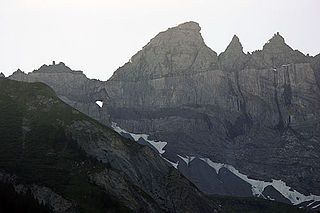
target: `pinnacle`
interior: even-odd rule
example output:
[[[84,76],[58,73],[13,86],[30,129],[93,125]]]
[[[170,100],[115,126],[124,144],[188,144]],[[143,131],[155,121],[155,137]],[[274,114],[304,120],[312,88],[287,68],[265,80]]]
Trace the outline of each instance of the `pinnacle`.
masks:
[[[227,47],[225,51],[226,52],[235,52],[233,51],[239,52],[243,52],[243,48],[241,43],[237,35],[234,35],[231,41]]]

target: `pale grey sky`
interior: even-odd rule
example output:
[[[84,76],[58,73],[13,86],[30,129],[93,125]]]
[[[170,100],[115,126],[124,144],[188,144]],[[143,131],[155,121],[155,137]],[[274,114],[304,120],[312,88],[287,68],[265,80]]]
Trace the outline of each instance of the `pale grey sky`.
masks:
[[[320,54],[320,30],[319,26],[320,14],[320,0],[314,0],[160,0],[23,0],[0,0],[0,71],[7,76],[19,68],[27,73],[38,68],[43,64],[50,64],[53,60],[57,62],[62,61],[74,70],[82,70],[89,77],[103,80],[107,80],[117,68],[125,63],[151,39],[158,33],[181,23],[192,20],[198,22],[202,28],[201,32],[207,45],[218,53],[224,50],[234,34],[238,35],[246,52],[261,49],[264,44],[274,33],[279,31],[285,38],[287,43],[293,48],[312,55]]]

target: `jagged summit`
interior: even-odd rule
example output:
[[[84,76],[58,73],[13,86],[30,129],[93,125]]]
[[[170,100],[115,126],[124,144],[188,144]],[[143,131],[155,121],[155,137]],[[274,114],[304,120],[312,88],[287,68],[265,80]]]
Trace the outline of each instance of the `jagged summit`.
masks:
[[[110,80],[123,80],[134,81],[144,79],[151,79],[160,78],[164,76],[176,76],[203,71],[217,67],[217,54],[208,47],[205,44],[200,32],[201,29],[198,23],[194,22],[187,22],[174,27],[168,29],[168,30],[161,32],[152,39],[150,41],[144,48],[131,58],[129,63],[118,69],[111,78]]]
[[[239,52],[243,53],[243,47],[238,37],[239,36],[234,35],[231,41],[227,47],[225,51],[226,52]]]
[[[244,66],[246,60],[246,56],[244,52],[243,51],[243,47],[239,40],[238,36],[234,35],[231,41],[224,52],[222,52],[219,56],[220,68],[227,71],[233,71],[236,69],[242,69]]]
[[[109,80],[141,81],[140,80],[161,78],[165,76],[176,76],[193,74],[209,70],[220,69],[227,71],[232,71],[241,70],[245,68],[266,68],[294,62],[306,62],[305,56],[301,53],[294,50],[286,44],[284,39],[278,32],[264,45],[263,50],[246,55],[243,51],[243,47],[238,37],[234,35],[230,43],[227,47],[225,51],[221,53],[218,58],[216,53],[205,44],[200,32],[201,28],[197,22],[189,21],[161,32],[157,35],[122,67],[115,71],[114,75]]]
[[[309,61],[308,57],[307,57],[302,53],[296,50],[293,50],[290,46],[285,43],[285,39],[281,36],[279,32],[276,32],[270,40],[268,40],[261,51],[257,51],[253,52],[253,55],[251,59],[250,64],[251,67],[260,68],[279,67],[285,64],[294,63],[305,63]]]
[[[24,72],[20,70],[22,69],[17,69],[16,71],[11,74],[13,75],[11,75],[7,78],[12,78],[16,80],[25,81],[27,81],[27,74]]]
[[[285,52],[293,51],[294,50],[285,43],[285,39],[277,32],[277,33],[273,35],[273,37],[269,40],[267,42],[263,47],[263,51],[272,52],[274,53]]]
[[[16,73],[24,73],[25,74],[19,67],[15,72]]]
[[[71,81],[71,79],[76,77],[80,79],[86,79],[86,77],[83,73],[82,71],[75,71],[71,69],[62,62],[61,62],[57,64],[54,62],[50,65],[43,64],[45,65],[43,65],[38,69],[28,73],[28,74],[24,72],[19,69],[9,76],[10,79],[18,80],[23,81],[33,82],[37,81],[38,77],[44,74],[50,74],[49,78],[48,76],[48,81],[52,81],[52,78],[58,78],[58,74],[63,74],[64,76],[63,81],[59,82],[63,85],[63,82]]]
[[[273,36],[267,43],[275,42],[280,43],[285,43],[285,38],[284,40],[283,36],[281,36],[279,32],[278,32],[273,35]]]
[[[56,72],[60,73],[67,72],[72,72],[72,70],[62,62],[61,62],[57,64],[56,64],[54,60],[52,64],[53,65],[47,65],[45,64],[41,66],[38,70],[34,70],[34,72],[43,72],[41,73],[48,72],[54,73]]]
[[[0,78],[5,78],[5,76],[2,72],[0,74]]]
[[[177,28],[183,30],[193,30],[199,32],[200,32],[201,28],[199,24],[198,23],[193,21],[188,21],[190,22],[186,22],[181,24],[176,27]]]

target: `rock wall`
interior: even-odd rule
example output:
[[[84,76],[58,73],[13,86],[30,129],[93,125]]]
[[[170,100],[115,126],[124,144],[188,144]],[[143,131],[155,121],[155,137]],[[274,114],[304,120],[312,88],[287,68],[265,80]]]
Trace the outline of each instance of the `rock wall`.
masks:
[[[118,69],[106,84],[106,89],[111,101],[107,105],[112,120],[128,131],[149,134],[156,139],[168,142],[165,156],[175,162],[178,154],[192,156],[206,156],[217,162],[228,163],[258,179],[282,179],[304,193],[320,194],[320,181],[316,178],[320,173],[319,167],[316,163],[319,159],[319,134],[320,130],[319,109],[320,104],[316,58],[306,56],[288,46],[282,36],[278,32],[261,49],[250,54],[244,54],[242,46],[236,35],[224,52],[218,56],[204,44],[197,23],[189,22],[167,30],[159,34],[147,45],[133,57],[131,61]],[[166,57],[171,52],[176,60],[168,61]]]

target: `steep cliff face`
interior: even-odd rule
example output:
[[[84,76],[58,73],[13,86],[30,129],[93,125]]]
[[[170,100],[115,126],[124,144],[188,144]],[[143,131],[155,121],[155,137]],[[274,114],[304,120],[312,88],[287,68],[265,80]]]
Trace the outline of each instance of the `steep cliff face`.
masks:
[[[320,88],[320,54],[319,54],[315,56],[312,61],[311,66],[314,72],[315,78],[316,76],[316,80],[319,90]]]
[[[158,35],[123,67],[116,71],[113,76],[106,84],[106,89],[111,101],[107,104],[112,120],[129,131],[139,133],[147,133],[156,139],[168,142],[165,156],[175,162],[179,159],[176,154],[192,156],[204,156],[218,162],[231,164],[253,177],[266,180],[279,179],[286,181],[291,186],[304,193],[315,193],[320,194],[320,185],[317,177],[320,171],[316,163],[319,158],[319,89],[316,76],[317,59],[304,55],[300,52],[289,47],[279,33],[275,34],[264,46],[262,50],[256,51],[251,54],[244,54],[239,40],[235,35],[225,51],[217,58],[215,53],[205,48],[199,32],[188,28],[182,31],[188,31],[187,37],[177,36],[172,40],[173,35],[181,35],[181,25]],[[167,55],[168,51],[172,53],[181,52],[179,60],[174,60],[166,66],[172,69],[151,68]],[[207,56],[198,53],[197,58],[184,56],[186,50],[191,53],[199,51],[199,46],[194,43],[198,43],[206,49]],[[155,47],[156,51],[150,52],[150,47]],[[194,63],[194,61],[205,61],[205,63]],[[149,70],[151,75],[145,76]],[[139,60],[146,57],[149,60]],[[189,42],[191,37],[194,42]]]
[[[306,56],[288,46],[282,36],[277,32],[260,50],[245,55],[238,36],[234,36],[225,51],[219,55],[206,46],[201,36],[199,24],[193,22],[188,22],[160,33],[135,55],[106,82],[99,82],[83,78],[72,83],[63,80],[68,75],[75,75],[74,71],[69,74],[55,73],[50,79],[50,73],[43,70],[30,73],[25,77],[17,77],[19,73],[15,73],[11,78],[29,81],[42,81],[51,86],[61,98],[66,97],[71,101],[67,102],[76,107],[84,103],[94,104],[95,100],[104,100],[103,108],[96,108],[91,111],[84,107],[77,108],[108,125],[109,118],[123,128],[133,133],[143,133],[151,135],[149,139],[167,141],[163,156],[175,163],[182,160],[179,156],[193,156],[210,159],[215,162],[231,165],[238,169],[242,174],[246,174],[255,179],[268,181],[272,179],[285,181],[291,187],[306,195],[311,193],[320,195],[320,169],[318,163],[320,156],[319,144],[320,138],[320,93],[319,88],[320,59],[319,55],[315,57]],[[210,186],[208,172],[200,172],[194,173],[178,163],[186,176],[207,193],[217,193],[216,188]],[[75,94],[82,94],[80,99],[74,98]],[[67,88],[65,84],[70,84],[71,88]]]

